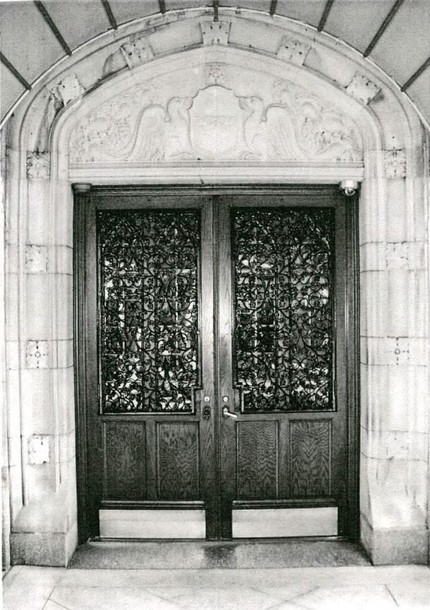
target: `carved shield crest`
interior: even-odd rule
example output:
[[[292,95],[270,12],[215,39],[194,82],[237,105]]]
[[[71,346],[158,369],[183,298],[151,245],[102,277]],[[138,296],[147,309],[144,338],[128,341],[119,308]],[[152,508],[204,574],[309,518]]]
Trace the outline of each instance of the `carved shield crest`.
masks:
[[[192,146],[199,159],[224,160],[228,158],[237,158],[242,148],[242,134],[243,112],[239,105],[239,101],[232,91],[218,85],[211,85],[198,94],[190,111],[190,122]]]

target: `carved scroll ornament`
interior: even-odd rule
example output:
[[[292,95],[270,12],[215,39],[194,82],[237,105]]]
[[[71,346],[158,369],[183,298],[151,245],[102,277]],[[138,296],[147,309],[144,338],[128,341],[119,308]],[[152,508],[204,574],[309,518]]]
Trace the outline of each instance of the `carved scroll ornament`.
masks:
[[[276,102],[267,104],[260,95],[238,95],[231,89],[216,83],[200,89],[196,95],[173,96],[165,104],[153,102],[141,87],[107,101],[82,119],[73,130],[70,146],[71,163],[119,162],[243,161],[278,162],[294,160],[356,162],[362,159],[360,137],[353,123],[337,109],[324,104],[311,94],[282,82],[274,87]]]

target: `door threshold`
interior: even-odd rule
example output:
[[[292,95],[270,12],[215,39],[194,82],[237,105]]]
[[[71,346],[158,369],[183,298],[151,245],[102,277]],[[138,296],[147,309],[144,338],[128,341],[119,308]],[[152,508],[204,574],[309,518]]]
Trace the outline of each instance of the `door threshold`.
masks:
[[[337,537],[318,537],[316,538],[260,539],[247,539],[218,541],[200,540],[174,541],[158,540],[114,540],[98,539],[89,541],[77,549],[68,568],[77,569],[158,569],[162,570],[191,569],[258,569],[313,567],[335,567],[372,565],[359,543]]]
[[[284,537],[255,537],[222,539],[216,539],[184,538],[168,538],[164,539],[158,538],[138,538],[128,537],[120,538],[103,536],[95,537],[91,537],[87,543],[115,543],[158,544],[194,543],[203,546],[212,546],[217,545],[221,546],[230,545],[236,546],[239,544],[254,544],[258,543],[267,544],[272,544],[292,542],[332,541],[345,542],[353,542],[346,536],[306,536]]]

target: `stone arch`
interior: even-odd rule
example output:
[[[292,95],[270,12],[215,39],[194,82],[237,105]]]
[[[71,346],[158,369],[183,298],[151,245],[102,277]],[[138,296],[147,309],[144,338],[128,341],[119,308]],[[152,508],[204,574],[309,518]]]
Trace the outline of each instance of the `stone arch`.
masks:
[[[8,183],[8,285],[11,296],[8,309],[8,410],[16,425],[11,430],[12,551],[15,562],[66,564],[76,544],[76,520],[72,294],[72,182],[161,184],[179,182],[230,183],[234,182],[335,183],[350,177],[362,183],[360,199],[362,440],[361,447],[361,538],[375,563],[425,561],[427,546],[426,506],[428,469],[427,364],[425,189],[422,146],[423,132],[418,117],[386,76],[352,50],[306,26],[281,17],[271,18],[246,10],[239,15],[226,8],[215,24],[205,10],[184,11],[125,25],[113,43],[100,38],[42,80],[11,123]],[[151,121],[158,121],[149,143],[145,139]],[[105,133],[117,136],[114,149]]]

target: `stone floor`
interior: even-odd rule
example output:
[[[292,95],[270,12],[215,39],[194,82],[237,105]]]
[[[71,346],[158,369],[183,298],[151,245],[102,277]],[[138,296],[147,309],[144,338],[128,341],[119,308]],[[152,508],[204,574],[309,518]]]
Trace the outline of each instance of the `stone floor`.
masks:
[[[304,610],[308,609],[329,610],[379,610],[400,608],[415,609],[430,609],[430,568],[423,566],[374,567],[370,566],[263,569],[143,569],[133,570],[42,568],[38,567],[16,566],[10,570],[3,582],[4,610],[118,610]]]

